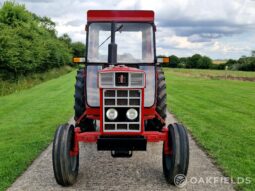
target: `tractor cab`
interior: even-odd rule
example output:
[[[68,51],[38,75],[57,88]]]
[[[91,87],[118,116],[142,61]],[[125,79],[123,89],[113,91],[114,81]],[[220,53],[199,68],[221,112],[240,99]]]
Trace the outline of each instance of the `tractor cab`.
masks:
[[[155,47],[154,34],[155,30],[154,19],[154,13],[150,11],[88,11],[87,37],[87,63],[99,63],[115,65],[118,64],[118,65],[123,64],[127,65],[131,64],[135,65],[146,64],[151,64],[155,63]]]
[[[86,52],[87,80],[87,93],[87,105],[94,107],[99,107],[99,87],[95,90],[97,86],[97,71],[110,66],[124,65],[130,67],[137,68],[143,70],[146,74],[145,103],[145,107],[152,107],[155,102],[155,80],[156,74],[155,65],[156,61],[155,50],[155,32],[156,28],[154,24],[154,11],[87,11],[87,18],[88,22],[86,26],[87,33],[86,48]]]

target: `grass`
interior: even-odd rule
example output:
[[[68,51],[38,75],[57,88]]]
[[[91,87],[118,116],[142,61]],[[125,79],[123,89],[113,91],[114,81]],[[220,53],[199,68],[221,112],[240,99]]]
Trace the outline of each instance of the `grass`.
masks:
[[[202,78],[209,78],[216,79],[220,77],[225,77],[227,74],[227,77],[244,78],[250,78],[255,79],[255,72],[234,71],[217,70],[193,69],[192,69],[171,69],[171,71],[174,75],[183,76],[188,76]]]
[[[216,162],[228,176],[232,177],[236,180],[239,177],[250,177],[252,180],[251,184],[243,184],[237,185],[237,189],[250,190],[255,190],[255,82],[248,82],[232,80],[221,80],[199,77],[195,74],[202,72],[206,74],[212,74],[220,72],[218,71],[194,70],[190,71],[184,70],[175,70],[165,69],[168,96],[167,100],[168,104],[168,109],[177,116],[177,119],[185,124],[192,134],[207,152],[214,158]],[[235,75],[255,76],[255,73],[231,72]],[[187,72],[191,75],[182,75]]]
[[[0,74],[0,96],[2,96],[6,95],[20,91],[24,89],[27,89],[46,81],[56,78],[72,71],[74,69],[67,65],[60,68],[55,68],[43,73],[37,73],[31,74],[27,76],[20,76],[18,80],[2,80]]]
[[[9,95],[0,97],[0,167],[0,190],[6,189],[31,163],[42,150],[45,149],[53,138],[54,132],[58,125],[67,121],[73,113],[73,105],[74,79],[75,72],[71,72],[71,73],[49,81],[40,84],[32,88]]]
[[[251,82],[211,79],[197,74],[216,75],[223,71],[171,69],[165,69],[168,90],[168,107],[177,117],[181,121],[186,125],[193,135],[198,141],[216,161],[227,175],[235,178],[240,177],[252,177],[252,183],[238,185],[238,188],[246,190],[255,190],[255,101],[255,83]],[[0,161],[0,190],[6,189],[27,167],[49,143],[53,138],[54,131],[59,124],[66,122],[73,112],[73,88],[75,71],[68,74],[52,80],[47,81],[29,89],[23,90],[10,95],[0,97]],[[255,77],[255,73],[235,72],[231,72],[231,75],[242,76]]]

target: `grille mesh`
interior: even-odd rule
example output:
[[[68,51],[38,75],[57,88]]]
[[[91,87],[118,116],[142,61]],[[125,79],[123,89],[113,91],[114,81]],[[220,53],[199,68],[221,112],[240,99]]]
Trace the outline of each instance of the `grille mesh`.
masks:
[[[127,130],[127,126],[129,125],[125,124],[117,124],[117,130]]]
[[[141,112],[141,90],[109,90],[109,89],[103,91],[104,101],[103,111],[104,111],[108,108],[116,108],[116,109],[120,107],[129,108],[134,108],[138,109],[139,113]],[[104,131],[110,132],[123,131],[125,132],[130,131],[140,131],[141,122],[140,118],[140,114],[139,117],[139,121],[138,119],[135,121],[131,121],[127,119],[124,120],[126,121],[109,121],[108,119],[107,123],[104,119]],[[104,113],[104,117],[106,117],[105,115]]]

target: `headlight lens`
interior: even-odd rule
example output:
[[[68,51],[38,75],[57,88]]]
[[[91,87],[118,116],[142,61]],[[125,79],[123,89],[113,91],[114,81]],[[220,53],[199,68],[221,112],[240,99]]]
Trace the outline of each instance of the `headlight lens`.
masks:
[[[132,108],[128,110],[126,114],[126,115],[129,120],[133,120],[137,118],[138,114],[137,110],[136,110]]]
[[[117,110],[112,108],[111,108],[107,110],[106,114],[107,118],[111,120],[115,120],[117,118],[118,114]]]

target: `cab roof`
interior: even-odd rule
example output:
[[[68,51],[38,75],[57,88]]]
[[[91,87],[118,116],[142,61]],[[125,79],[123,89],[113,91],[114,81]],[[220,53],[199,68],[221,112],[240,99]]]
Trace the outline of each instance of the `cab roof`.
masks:
[[[105,22],[109,21],[128,22],[154,22],[154,12],[149,10],[133,10],[135,11],[127,10],[90,10],[88,11],[87,12],[87,18],[88,22],[99,22],[97,21]]]

